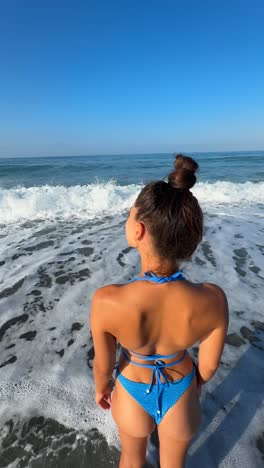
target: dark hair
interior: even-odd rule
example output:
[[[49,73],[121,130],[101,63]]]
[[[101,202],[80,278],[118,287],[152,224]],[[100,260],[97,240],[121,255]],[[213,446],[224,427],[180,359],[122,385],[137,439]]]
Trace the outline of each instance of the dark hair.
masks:
[[[190,157],[178,153],[175,160],[175,169],[168,176],[168,182],[162,181],[151,182],[144,187],[136,199],[135,206],[137,209],[136,219],[145,223],[151,235],[155,249],[159,256],[163,258],[170,258],[176,260],[188,260],[195,250],[198,244],[202,240],[203,228],[203,214],[198,202],[189,189],[193,187],[196,181],[195,172],[199,169],[199,165]]]

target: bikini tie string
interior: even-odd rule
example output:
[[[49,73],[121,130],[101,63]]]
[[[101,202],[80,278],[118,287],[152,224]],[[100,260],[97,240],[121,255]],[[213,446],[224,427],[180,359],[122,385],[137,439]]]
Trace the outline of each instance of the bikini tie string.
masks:
[[[150,384],[146,392],[148,395],[151,391],[154,383],[154,377],[157,384],[158,397],[157,400],[157,413],[160,417],[161,413],[161,397],[160,399],[161,393],[162,385],[169,385],[169,382],[164,372],[164,369],[166,366],[165,362],[161,360],[156,360],[153,366],[151,380]],[[162,381],[162,377],[164,381],[163,383]]]
[[[154,376],[158,387],[162,384],[169,385],[169,382],[163,370],[166,366],[166,364],[165,362],[161,360],[157,360],[152,366],[153,366],[150,384],[146,392],[147,393],[149,394],[151,392],[154,382]],[[165,379],[164,380],[164,382],[162,382],[161,378]]]

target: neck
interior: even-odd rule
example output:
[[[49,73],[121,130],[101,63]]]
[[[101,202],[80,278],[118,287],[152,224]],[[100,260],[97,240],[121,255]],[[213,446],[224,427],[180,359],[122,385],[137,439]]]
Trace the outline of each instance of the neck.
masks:
[[[152,272],[158,276],[169,276],[179,270],[179,267],[177,263],[172,261],[168,259],[162,259],[159,257],[146,253],[140,253],[141,257],[141,272],[143,273],[148,271]]]

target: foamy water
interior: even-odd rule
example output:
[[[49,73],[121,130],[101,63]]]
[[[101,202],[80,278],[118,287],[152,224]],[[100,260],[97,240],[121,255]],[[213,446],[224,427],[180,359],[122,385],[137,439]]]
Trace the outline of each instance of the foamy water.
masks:
[[[92,219],[121,214],[132,205],[142,186],[135,184],[121,186],[112,181],[104,183],[97,183],[67,187],[63,186],[43,186],[26,188],[21,186],[10,189],[0,189],[0,223],[9,223],[21,220],[48,219],[55,219],[59,217],[70,220],[73,216],[82,219]],[[222,206],[238,206],[242,209],[250,207],[254,209],[254,205],[261,207],[264,203],[264,182],[252,183],[254,182],[237,183],[221,181],[213,183],[198,183],[192,190],[193,194],[197,197],[202,206]]]

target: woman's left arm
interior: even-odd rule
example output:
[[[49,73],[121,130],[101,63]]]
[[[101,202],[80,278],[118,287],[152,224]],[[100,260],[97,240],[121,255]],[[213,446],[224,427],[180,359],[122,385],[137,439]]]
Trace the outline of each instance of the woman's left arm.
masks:
[[[115,367],[116,359],[116,338],[110,333],[109,329],[111,329],[111,317],[113,317],[112,304],[109,304],[109,296],[108,292],[111,287],[108,286],[97,290],[93,297],[91,306],[90,323],[91,333],[92,333],[95,356],[93,363],[93,370],[95,385],[95,394],[96,403],[104,409],[109,409],[111,405],[111,395],[112,389],[110,383],[111,377]]]

